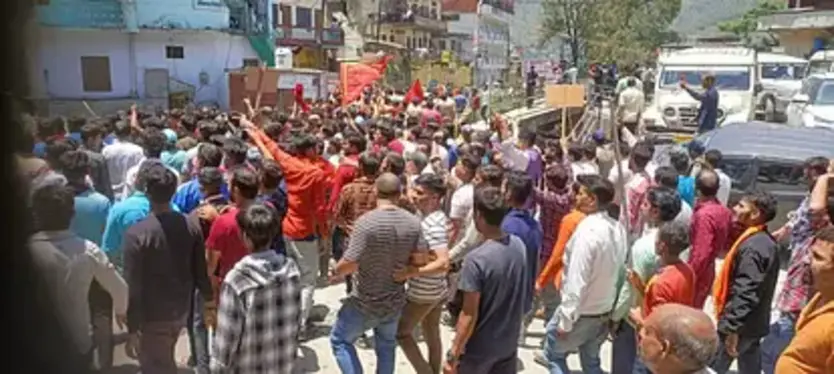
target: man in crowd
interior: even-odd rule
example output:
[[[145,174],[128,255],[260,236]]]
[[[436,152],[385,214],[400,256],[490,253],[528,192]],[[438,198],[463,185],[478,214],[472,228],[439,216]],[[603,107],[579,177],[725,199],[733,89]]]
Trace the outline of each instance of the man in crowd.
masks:
[[[679,304],[665,304],[655,309],[653,313],[646,319],[640,332],[639,347],[640,358],[652,373],[675,374],[714,374],[707,366],[717,351],[718,339],[713,323],[707,314],[700,310]]]
[[[678,181],[677,188],[681,197],[690,207],[694,206],[696,194],[695,189],[695,177],[690,175],[689,176],[690,166],[690,160],[688,155],[682,151],[672,152],[670,156],[670,161],[671,165],[678,174]]]
[[[276,210],[262,204],[252,204],[238,211],[236,218],[248,252],[225,277],[221,286],[218,311],[218,321],[211,361],[211,373],[244,373],[270,371],[281,373],[292,373],[295,365],[298,343],[297,339],[301,309],[300,295],[301,291],[300,272],[294,260],[278,253],[272,246],[275,237],[281,235]]]
[[[125,234],[124,247],[125,278],[129,287],[129,307],[127,315],[127,323],[130,336],[125,346],[128,356],[139,360],[141,370],[146,373],[173,374],[177,372],[174,351],[180,332],[185,326],[195,286],[203,296],[211,295],[211,287],[206,272],[204,244],[199,224],[172,210],[170,202],[177,185],[177,176],[161,164],[153,163],[147,170],[143,183],[151,208],[151,214],[129,228]]]
[[[662,186],[677,192],[678,199],[680,202],[681,210],[675,218],[675,221],[679,222],[687,226],[691,226],[691,221],[693,212],[691,206],[681,197],[678,185],[680,179],[678,173],[674,168],[667,166],[661,166],[655,171],[654,182],[655,186]]]
[[[532,291],[527,266],[525,245],[518,237],[504,233],[501,227],[507,212],[500,189],[492,187],[478,187],[474,194],[474,224],[486,241],[466,256],[460,278],[459,289],[463,296],[462,309],[455,328],[456,333],[444,363],[444,372],[466,374],[495,373],[515,373],[519,335],[522,327],[522,318]],[[501,337],[501,344],[496,344],[496,337]]]
[[[196,161],[193,169],[194,175],[189,181],[184,183],[179,186],[173,198],[173,202],[179,209],[182,213],[187,214],[193,210],[207,197],[201,189],[201,185],[197,176],[202,168],[220,168],[223,160],[223,153],[220,148],[211,143],[207,143],[200,146],[196,156]],[[222,186],[225,191],[225,179]]]
[[[509,209],[501,225],[501,229],[504,233],[516,236],[521,239],[525,246],[527,263],[525,268],[528,274],[527,282],[532,291],[538,273],[540,250],[543,235],[542,228],[538,221],[534,218],[529,210],[525,209],[525,205],[533,191],[533,182],[528,175],[520,171],[511,171],[506,175],[503,188],[506,207]],[[524,342],[527,325],[532,322],[533,292],[529,292],[526,296],[530,297],[524,301],[524,310],[526,315],[520,336],[520,343]]]
[[[626,224],[629,235],[629,242],[635,240],[641,236],[645,219],[642,214],[642,207],[647,194],[648,189],[652,184],[654,178],[645,170],[653,155],[653,151],[648,143],[637,143],[631,151],[629,159],[628,167],[631,172],[631,177],[624,183],[624,192],[626,199],[626,207],[622,210],[621,217],[622,222]]]
[[[653,187],[648,190],[642,209],[642,215],[647,219],[647,228],[643,231],[643,236],[636,240],[631,249],[629,269],[619,274],[621,286],[612,318],[617,323],[618,327],[613,345],[612,364],[613,373],[631,373],[635,365],[636,351],[636,330],[632,321],[625,320],[632,307],[643,305],[643,296],[646,285],[657,272],[659,263],[657,253],[658,232],[661,227],[673,221],[680,211],[681,201],[676,191],[665,187]]]
[[[427,252],[427,246],[422,236],[420,219],[396,205],[400,196],[400,178],[390,173],[383,173],[375,182],[377,207],[357,220],[344,255],[332,272],[331,281],[342,280],[346,275],[355,274],[357,286],[340,309],[329,340],[342,374],[362,373],[361,367],[354,343],[368,329],[374,329],[374,346],[377,357],[377,374],[394,374],[397,330],[401,311],[407,300],[403,284],[395,279],[396,272],[406,267],[413,252]]]
[[[731,247],[725,258],[720,272],[715,282],[713,297],[716,314],[718,331],[721,341],[719,351],[711,367],[719,374],[726,373],[734,360],[738,359],[738,369],[744,373],[761,373],[760,339],[768,334],[771,302],[779,271],[779,262],[776,242],[768,232],[766,226],[776,215],[776,199],[767,192],[756,192],[745,196],[734,207],[734,220],[744,231]]]
[[[145,162],[157,162],[162,164],[160,157],[166,143],[166,139],[161,130],[153,127],[149,127],[143,131],[142,135],[143,145],[143,150],[145,157],[137,164],[127,170],[124,182],[124,189],[121,196],[131,196],[133,192],[137,191],[136,178],[139,169]],[[179,177],[179,171],[169,168],[175,176]]]
[[[430,374],[439,372],[442,362],[442,346],[439,326],[442,310],[448,291],[446,276],[449,266],[447,230],[448,219],[441,208],[441,199],[446,193],[445,181],[442,177],[432,174],[425,174],[418,177],[409,191],[409,197],[422,217],[421,232],[429,249],[433,253],[432,260],[424,262],[423,266],[408,266],[399,277],[408,278],[407,303],[403,310],[399,324],[397,338],[400,346],[416,372]],[[414,329],[419,324],[428,347],[428,362],[422,355],[414,337]]]
[[[87,154],[90,159],[90,178],[96,191],[113,201],[115,197],[112,187],[107,164],[105,159],[101,152],[103,144],[104,130],[100,124],[96,123],[86,123],[81,127],[80,132],[82,142],[81,149]]]
[[[313,297],[319,270],[319,252],[317,232],[319,225],[326,224],[326,218],[320,215],[325,212],[320,210],[326,200],[326,182],[320,169],[307,161],[289,154],[280,148],[276,142],[247,120],[242,118],[241,122],[264,155],[269,155],[277,162],[283,172],[287,186],[288,202],[287,214],[283,222],[283,228],[287,253],[297,261],[302,273],[302,335],[306,337],[308,320],[313,304]],[[297,152],[303,154],[304,149],[296,149]]]
[[[792,339],[796,330],[796,323],[802,310],[813,295],[810,264],[811,260],[811,249],[815,231],[819,228],[828,224],[825,212],[811,210],[811,192],[814,188],[817,179],[825,175],[830,161],[823,157],[814,157],[807,160],[804,164],[804,175],[809,187],[808,193],[790,219],[784,226],[773,233],[774,238],[779,241],[787,238],[789,245],[788,249],[791,254],[788,264],[786,280],[776,300],[776,308],[780,313],[777,319],[771,326],[769,334],[762,340],[762,369],[767,374],[773,374],[777,360],[782,352]]]
[[[618,118],[623,127],[629,131],[632,136],[638,136],[639,124],[641,123],[642,113],[645,108],[645,98],[641,87],[638,87],[636,77],[628,77],[626,80],[626,88],[619,92],[617,112]]]
[[[702,93],[696,91],[689,87],[685,80],[681,79],[680,87],[686,91],[693,99],[700,102],[697,119],[698,125],[698,133],[704,133],[717,127],[718,117],[719,94],[715,86],[715,76],[710,74],[702,77],[702,86],[705,91]]]
[[[599,349],[607,336],[605,327],[609,320],[611,310],[616,298],[616,277],[625,262],[628,243],[625,228],[618,222],[609,216],[608,209],[614,198],[614,188],[612,184],[598,176],[585,176],[578,181],[581,185],[576,201],[586,201],[590,208],[587,217],[582,220],[569,241],[565,254],[565,271],[561,290],[562,300],[547,325],[544,352],[550,372],[560,374],[569,372],[566,360],[568,354],[579,351],[584,373],[600,373]]]
[[[817,232],[812,250],[811,269],[815,287],[817,291],[800,315],[796,325],[797,329],[795,337],[784,351],[778,361],[775,373],[795,373],[822,374],[830,372],[834,364],[834,226],[829,226]]]
[[[116,194],[117,200],[129,197],[121,195],[124,190],[127,171],[140,163],[145,157],[144,149],[132,142],[131,137],[132,128],[130,124],[127,120],[118,120],[114,125],[114,132],[116,139],[113,144],[104,146],[101,152],[106,162],[111,183],[112,189]]]
[[[355,224],[359,217],[375,208],[377,199],[374,183],[379,171],[381,161],[374,153],[364,153],[358,157],[358,171],[356,178],[345,186],[341,192],[337,201],[334,212],[334,223],[339,229],[342,234],[340,238],[341,242],[334,247],[334,258],[337,262],[343,255],[342,250],[346,248]],[[353,284],[351,276],[346,275],[346,290],[349,295]]]
[[[97,350],[99,355],[98,366],[106,366],[112,363],[112,347],[109,339],[100,339],[101,334],[96,334],[94,343],[90,333],[91,309],[88,303],[88,296],[94,283],[112,300],[119,326],[124,326],[128,304],[128,290],[125,282],[103,252],[91,241],[83,239],[69,230],[74,211],[74,191],[72,187],[56,184],[50,184],[34,191],[32,198],[33,215],[39,224],[39,231],[30,238],[29,246],[35,263],[45,276],[54,304],[61,312],[63,326],[69,334],[78,350],[73,354],[77,359],[70,367],[77,365],[90,366],[93,348]],[[112,329],[112,324],[109,329],[103,331],[106,335]],[[108,306],[107,314],[111,313]]]
[[[725,206],[729,206],[729,199],[732,186],[732,179],[721,170],[721,165],[723,160],[723,156],[719,150],[711,149],[704,154],[704,161],[707,167],[715,171],[719,178],[719,184],[716,196],[719,201]]]
[[[696,181],[696,188],[698,196],[692,219],[692,245],[688,262],[695,272],[696,276],[696,292],[694,308],[703,308],[706,300],[711,290],[715,276],[715,260],[720,253],[728,249],[733,220],[733,213],[719,201],[716,196],[719,188],[719,176],[714,170],[702,170],[698,175]]]

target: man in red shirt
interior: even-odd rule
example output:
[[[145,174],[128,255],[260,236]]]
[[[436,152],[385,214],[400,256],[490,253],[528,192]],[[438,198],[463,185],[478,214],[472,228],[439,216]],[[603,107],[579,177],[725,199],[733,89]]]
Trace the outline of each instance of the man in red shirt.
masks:
[[[650,278],[644,289],[643,302],[642,308],[635,308],[629,316],[639,327],[652,312],[655,308],[663,304],[674,303],[692,306],[694,299],[695,273],[689,265],[680,259],[680,254],[690,246],[689,235],[690,227],[680,222],[671,221],[662,225],[658,230],[655,246],[655,252],[660,261],[661,267],[657,274]],[[642,285],[642,282],[634,282],[640,278],[634,279],[636,273],[629,271],[629,281],[633,284]]]
[[[319,255],[317,227],[327,221],[322,208],[326,201],[326,180],[320,169],[312,163],[302,158],[291,155],[280,148],[276,142],[267,136],[262,130],[257,128],[249,121],[241,120],[241,125],[245,127],[251,138],[264,155],[270,155],[279,165],[284,174],[287,187],[288,207],[283,223],[283,234],[285,239],[287,254],[295,259],[301,268],[302,284],[302,335],[306,332],[305,328],[313,302],[313,296],[319,271]],[[296,148],[300,155],[306,150]],[[304,143],[296,141],[295,147]]]
[[[366,140],[358,135],[350,135],[344,140],[343,147],[344,156],[336,169],[335,176],[333,180],[333,184],[329,199],[328,210],[332,212],[336,205],[343,187],[352,182],[356,177],[359,155],[366,150]]]
[[[711,291],[715,275],[715,261],[718,255],[729,248],[733,217],[733,213],[718,200],[719,178],[715,171],[709,170],[702,170],[696,178],[696,192],[698,196],[691,223],[691,235],[692,239],[690,257],[688,263],[695,272],[696,279],[694,308],[703,308],[705,302]]]
[[[259,189],[258,175],[253,171],[247,168],[238,168],[233,171],[230,186],[231,201],[234,205],[226,209],[215,219],[211,226],[206,244],[209,254],[208,269],[213,281],[213,285],[217,286],[238,261],[248,254],[246,247],[242,240],[236,218],[237,211],[246,207],[256,200]]]
[[[642,282],[637,274],[633,270],[628,271],[629,282],[642,294],[643,305],[631,310],[629,318],[635,326],[642,327],[646,319],[648,319],[654,310],[664,304],[678,304],[691,306],[694,300],[695,274],[691,267],[685,262],[680,259],[680,254],[690,246],[690,226],[679,222],[671,221],[661,225],[658,230],[655,245],[655,252],[659,259],[661,267],[656,275],[650,278],[645,288],[641,288]],[[634,363],[634,372],[649,372],[638,356]]]

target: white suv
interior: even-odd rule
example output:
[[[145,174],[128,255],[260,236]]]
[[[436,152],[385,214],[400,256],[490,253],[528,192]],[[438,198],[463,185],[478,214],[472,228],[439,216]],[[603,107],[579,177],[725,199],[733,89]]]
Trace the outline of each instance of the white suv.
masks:
[[[834,130],[834,73],[826,73],[822,74],[815,74],[810,76],[804,80],[800,89],[792,98],[786,110],[787,120],[787,125],[798,127],[802,126],[807,127],[817,127],[828,128]]]

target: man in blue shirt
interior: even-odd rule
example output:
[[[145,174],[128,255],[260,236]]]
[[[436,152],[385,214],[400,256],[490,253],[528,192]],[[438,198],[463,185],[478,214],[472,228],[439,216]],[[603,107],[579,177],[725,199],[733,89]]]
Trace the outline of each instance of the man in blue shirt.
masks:
[[[107,197],[95,191],[86,181],[86,177],[90,168],[90,159],[85,151],[78,150],[66,152],[59,158],[61,171],[66,178],[69,186],[76,192],[74,201],[75,213],[70,225],[70,230],[81,238],[91,241],[100,246],[111,203]]]
[[[196,175],[189,181],[180,185],[171,202],[184,214],[188,214],[200,205],[200,203],[205,197],[200,188],[199,182]],[[197,155],[197,168],[210,167],[219,168],[223,159],[223,153],[221,149],[215,145],[210,143],[205,143],[200,146]],[[228,199],[228,192],[225,183],[221,188],[221,193]]]
[[[526,172],[513,170],[507,173],[504,183],[504,198],[506,205],[511,208],[503,220],[501,226],[502,232],[519,237],[524,244],[526,251],[526,279],[530,287],[534,287],[536,277],[538,273],[538,265],[539,253],[543,238],[543,231],[540,224],[525,207],[528,198],[533,192],[533,180]],[[525,318],[522,327],[522,333],[519,337],[520,342],[524,342],[526,328],[532,320],[532,315],[533,294],[531,293],[525,298],[523,307]]]
[[[715,76],[710,74],[703,77],[702,82],[702,86],[705,91],[701,93],[695,91],[688,86],[685,81],[680,81],[680,87],[690,94],[694,99],[699,101],[700,105],[697,118],[698,122],[698,134],[703,133],[715,129],[717,126],[718,114],[719,94],[715,86]]]

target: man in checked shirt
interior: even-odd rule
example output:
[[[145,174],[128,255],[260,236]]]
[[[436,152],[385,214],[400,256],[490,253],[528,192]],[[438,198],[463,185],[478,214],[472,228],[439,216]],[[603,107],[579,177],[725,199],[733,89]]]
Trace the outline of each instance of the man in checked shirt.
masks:
[[[792,219],[773,234],[779,240],[789,237],[789,249],[791,256],[788,263],[787,274],[782,290],[776,297],[776,308],[779,312],[779,318],[771,325],[769,334],[764,338],[761,344],[762,360],[762,368],[765,374],[770,374],[774,373],[776,362],[781,354],[794,337],[797,322],[800,313],[813,295],[811,274],[810,270],[811,254],[810,250],[815,232],[820,228],[825,226],[834,219],[830,219],[824,210],[812,209],[812,192],[818,179],[826,178],[826,169],[829,165],[829,160],[823,157],[814,157],[805,161],[804,166],[805,177],[811,189],[794,213]],[[829,202],[834,199],[833,195],[828,197]],[[825,189],[819,188],[824,192],[829,186]],[[834,203],[827,205],[834,207]]]
[[[293,259],[277,252],[272,247],[273,240],[278,234],[278,217],[274,209],[259,203],[255,203],[238,212],[236,216],[245,244],[251,253],[240,260],[226,276],[221,286],[218,311],[218,319],[210,365],[211,373],[292,373],[298,347],[298,335],[301,324],[301,272]]]

